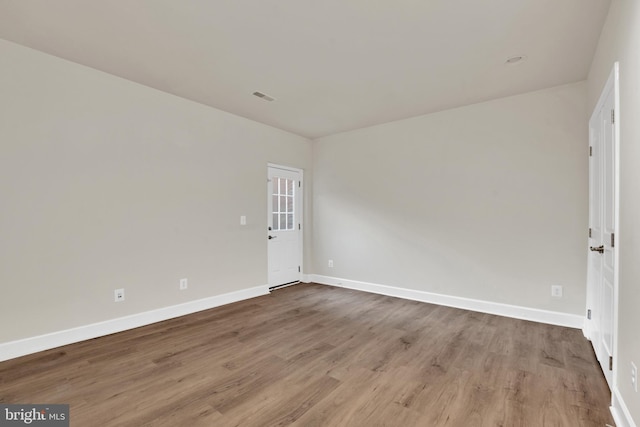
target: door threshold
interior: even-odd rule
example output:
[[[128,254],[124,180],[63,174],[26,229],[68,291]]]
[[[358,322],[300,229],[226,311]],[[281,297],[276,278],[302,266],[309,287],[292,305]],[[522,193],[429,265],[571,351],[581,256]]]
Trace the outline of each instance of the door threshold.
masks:
[[[301,281],[297,280],[299,281],[296,281],[270,287],[268,289],[270,292],[276,290],[291,286],[301,283]]]

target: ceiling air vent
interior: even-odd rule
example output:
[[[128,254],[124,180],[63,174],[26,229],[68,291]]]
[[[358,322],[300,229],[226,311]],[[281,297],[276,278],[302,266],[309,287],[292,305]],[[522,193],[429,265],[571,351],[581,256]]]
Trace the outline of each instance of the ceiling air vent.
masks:
[[[513,65],[520,64],[526,60],[528,56],[524,55],[516,55],[508,58],[505,62],[505,64],[509,65]]]
[[[263,99],[270,102],[275,100],[276,99],[266,94],[257,91],[253,93],[253,95]]]

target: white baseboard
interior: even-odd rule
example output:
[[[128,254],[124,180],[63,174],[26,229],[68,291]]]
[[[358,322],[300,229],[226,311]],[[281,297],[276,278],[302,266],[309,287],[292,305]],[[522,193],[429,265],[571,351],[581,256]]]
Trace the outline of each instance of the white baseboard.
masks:
[[[624,401],[617,388],[612,389],[612,405],[610,409],[616,425],[618,427],[637,427]]]
[[[584,328],[584,320],[582,316],[564,313],[531,308],[465,298],[383,285],[319,275],[311,275],[312,281],[316,283],[352,289],[406,299],[430,303],[463,309],[508,317],[556,325],[580,329]]]
[[[119,332],[182,316],[235,302],[268,294],[268,286],[264,285],[223,294],[154,310],[105,321],[47,334],[9,342],[0,343],[0,361],[3,361],[49,349]]]
[[[301,277],[300,281],[303,283],[311,283],[312,281],[312,275],[308,274],[302,274]]]

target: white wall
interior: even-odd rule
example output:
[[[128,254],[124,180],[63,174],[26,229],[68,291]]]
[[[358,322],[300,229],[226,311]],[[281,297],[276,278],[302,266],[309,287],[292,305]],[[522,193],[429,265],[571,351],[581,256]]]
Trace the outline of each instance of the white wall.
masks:
[[[620,62],[620,109],[617,115],[620,126],[620,203],[619,280],[619,338],[617,351],[614,351],[614,362],[618,368],[614,398],[619,397],[626,405],[636,424],[640,424],[640,394],[632,391],[630,379],[630,365],[632,361],[640,368],[640,336],[638,329],[640,322],[640,130],[638,119],[640,115],[640,3],[636,0],[613,0],[590,71],[588,80],[589,102],[589,113],[593,110],[615,61]]]
[[[303,138],[1,40],[0,43],[0,283],[3,287],[0,302],[0,343],[83,325],[220,294],[267,284],[266,223],[266,177],[268,161],[307,169],[306,182],[311,183],[311,142]],[[126,289],[126,302],[114,304],[113,290],[121,287]],[[178,291],[178,280],[187,276],[190,289]],[[247,215],[248,226],[239,225],[239,215]]]
[[[330,136],[314,141],[314,264],[316,274],[487,301],[581,315],[585,309],[585,299],[588,186],[586,84],[582,82]],[[550,296],[550,285],[564,285],[564,297],[556,300]],[[334,268],[327,268],[328,259],[334,260]]]

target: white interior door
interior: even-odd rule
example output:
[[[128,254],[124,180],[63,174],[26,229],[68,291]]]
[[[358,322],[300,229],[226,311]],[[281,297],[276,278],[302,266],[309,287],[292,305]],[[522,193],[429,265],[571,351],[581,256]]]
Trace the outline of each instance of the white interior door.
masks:
[[[301,276],[302,244],[302,171],[274,166],[269,166],[267,191],[268,203],[268,228],[267,232],[268,250],[268,283],[271,288],[300,281]]]
[[[617,252],[616,248],[617,228],[617,191],[616,92],[617,66],[604,90],[590,121],[590,182],[589,189],[590,227],[588,265],[588,324],[586,329],[610,388],[613,383],[616,306],[617,290],[616,280],[617,270]]]
[[[603,241],[602,196],[602,152],[601,129],[599,122],[603,112],[597,111],[590,122],[590,140],[589,179],[589,240],[590,250],[588,255],[587,324],[587,335],[591,341],[597,356],[600,360],[597,347],[600,342],[601,331],[600,318],[600,296],[602,292],[602,271],[603,257],[598,249]]]

